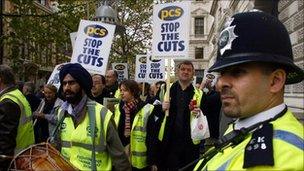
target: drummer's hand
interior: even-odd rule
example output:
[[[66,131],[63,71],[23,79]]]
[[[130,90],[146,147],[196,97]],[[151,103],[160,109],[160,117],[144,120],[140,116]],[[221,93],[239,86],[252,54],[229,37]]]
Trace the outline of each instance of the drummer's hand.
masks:
[[[162,103],[162,107],[163,111],[169,110],[170,106],[170,102],[169,101],[165,101]]]

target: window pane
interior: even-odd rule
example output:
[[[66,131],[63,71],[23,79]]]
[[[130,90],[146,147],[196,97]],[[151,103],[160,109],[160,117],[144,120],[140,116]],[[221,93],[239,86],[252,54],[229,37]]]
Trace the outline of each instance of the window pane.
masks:
[[[203,59],[204,57],[204,52],[203,54],[204,49],[202,48],[195,48],[195,59]]]
[[[204,34],[204,18],[195,18],[195,34]]]

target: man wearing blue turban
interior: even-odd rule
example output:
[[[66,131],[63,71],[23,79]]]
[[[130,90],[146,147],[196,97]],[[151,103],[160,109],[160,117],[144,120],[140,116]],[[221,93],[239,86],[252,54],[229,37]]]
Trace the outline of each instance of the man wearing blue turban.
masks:
[[[114,125],[114,121],[112,119],[112,113],[106,108],[100,104],[92,100],[93,97],[91,93],[92,83],[92,78],[88,71],[79,64],[75,63],[71,63],[63,66],[63,67],[60,71],[59,76],[61,85],[58,91],[65,101],[59,110],[57,116],[61,128],[58,133],[60,138],[60,150],[64,157],[72,163],[77,168],[81,170],[112,170],[112,166],[114,166],[115,170],[130,170],[130,164],[124,150]]]

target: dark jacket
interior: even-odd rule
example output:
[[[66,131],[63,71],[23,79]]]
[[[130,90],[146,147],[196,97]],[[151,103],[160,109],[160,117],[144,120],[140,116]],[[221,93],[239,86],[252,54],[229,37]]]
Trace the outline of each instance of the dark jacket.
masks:
[[[155,105],[153,110],[151,114],[148,119],[147,128],[146,144],[147,148],[147,155],[148,165],[155,165],[158,160],[160,154],[159,151],[158,131],[160,127],[161,123],[161,120],[159,115],[163,113],[161,113],[162,108],[161,105]],[[121,114],[120,116],[120,120],[117,130],[118,128],[118,133],[124,147],[130,143],[130,137],[126,138],[124,135],[125,115],[125,113],[122,107],[124,106],[124,102],[122,100],[119,105],[119,109]],[[132,125],[136,114],[144,107],[147,103],[140,101],[136,107],[130,114],[131,125]]]
[[[21,113],[21,111],[19,107],[16,103],[9,99],[5,99],[1,101],[0,102],[0,155],[14,156],[14,150],[16,146],[17,129],[18,129],[19,120]],[[1,158],[0,159],[0,170],[7,170],[8,165],[9,167],[10,160],[5,160]],[[18,89],[15,87],[10,87],[0,94],[0,97],[7,93],[16,89]]]
[[[170,104],[169,115],[167,118],[161,147],[160,154],[161,152],[160,165],[160,169],[170,169],[176,170],[184,166],[199,157],[199,145],[194,145],[191,138],[190,127],[190,113],[189,104],[193,97],[194,93],[194,88],[191,83],[183,92],[180,85],[178,81],[173,83],[170,89]],[[201,108],[203,102],[201,100]],[[179,109],[179,113],[177,113]]]
[[[109,95],[107,89],[103,89],[102,93],[99,95],[95,97],[94,98],[95,101],[101,104],[103,104],[103,101],[105,97],[109,97]]]
[[[111,86],[107,86],[106,89],[107,92],[106,93],[107,96],[106,97],[114,98],[116,90],[119,88],[118,82],[115,83],[115,84]]]
[[[37,95],[32,94],[29,94],[25,95],[25,96],[30,105],[32,111],[36,111],[36,110],[38,107],[40,103],[41,99],[36,96]]]
[[[213,138],[218,139],[219,137],[219,120],[221,109],[221,105],[222,105],[220,97],[220,94],[214,90],[212,90],[208,93],[204,93],[203,100],[202,112],[206,115],[210,132],[210,137]]]

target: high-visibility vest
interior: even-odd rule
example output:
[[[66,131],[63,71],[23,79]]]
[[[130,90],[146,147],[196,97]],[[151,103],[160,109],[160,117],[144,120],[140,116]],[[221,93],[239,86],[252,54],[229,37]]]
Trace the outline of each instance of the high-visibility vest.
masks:
[[[115,92],[114,97],[117,98],[121,99],[121,93],[119,87]]]
[[[147,130],[146,132],[148,119],[154,108],[154,106],[150,104],[147,104],[135,115],[134,120],[132,125],[130,141],[131,161],[132,166],[139,169],[142,169],[148,166],[147,161],[147,153],[146,140],[146,136]],[[120,119],[121,114],[119,110],[119,104],[115,105],[115,113],[114,120],[116,124],[117,128],[118,127]]]
[[[197,106],[200,106],[202,97],[203,96],[203,92],[200,89],[194,88],[194,94],[192,100],[196,100],[197,104]],[[158,138],[161,142],[163,139],[165,129],[166,121],[168,116],[165,116],[162,122],[160,130],[158,136]],[[193,144],[197,145],[198,144],[200,143],[200,140],[192,140]],[[191,124],[192,119],[193,121],[194,116],[195,115],[190,114],[190,126]]]
[[[65,117],[61,126],[61,141],[62,147],[61,152],[65,158],[69,160],[75,167],[81,170],[91,170],[92,154],[93,149],[92,140],[90,129],[90,121],[88,112],[87,111],[84,119],[75,129],[73,121],[71,117]],[[109,155],[106,150],[106,143],[107,131],[108,125],[112,116],[111,112],[103,106],[101,104],[95,103],[95,118],[96,122],[95,129],[95,144],[96,162],[96,166],[97,170],[112,170],[112,164],[111,159]],[[61,109],[57,110],[60,114]],[[58,115],[58,118],[63,116]]]
[[[246,169],[255,170],[303,170],[304,166],[303,162],[304,156],[304,141],[303,137],[304,132],[303,125],[299,122],[297,120],[289,110],[283,116],[271,122],[273,126],[273,148],[274,166],[257,166]],[[227,148],[215,155],[212,159],[208,161],[204,167],[200,166],[203,161],[203,159],[198,162],[194,170],[198,170],[200,167],[203,170],[247,170],[243,168],[244,158],[244,154],[246,146],[251,139],[252,133],[237,146]],[[231,127],[228,129],[232,130]]]
[[[34,144],[35,139],[34,138],[34,134],[32,118],[32,112],[29,104],[25,97],[20,90],[16,89],[15,90],[8,92],[1,96],[0,101],[4,100],[5,99],[9,99],[16,103],[19,107],[21,112],[19,120],[16,141],[16,145],[14,153],[16,154],[31,145]]]

